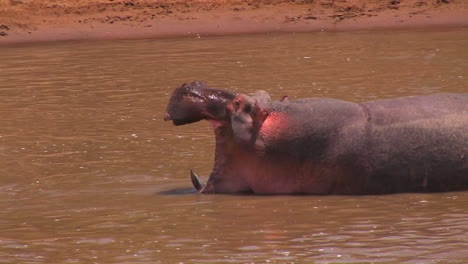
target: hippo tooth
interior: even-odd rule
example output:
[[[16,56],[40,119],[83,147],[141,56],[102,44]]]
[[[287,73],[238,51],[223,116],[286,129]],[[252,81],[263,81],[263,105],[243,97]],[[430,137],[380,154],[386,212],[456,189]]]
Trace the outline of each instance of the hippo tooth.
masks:
[[[190,170],[191,179],[192,183],[197,191],[201,191],[204,187],[204,185],[201,181],[196,173],[192,170]]]

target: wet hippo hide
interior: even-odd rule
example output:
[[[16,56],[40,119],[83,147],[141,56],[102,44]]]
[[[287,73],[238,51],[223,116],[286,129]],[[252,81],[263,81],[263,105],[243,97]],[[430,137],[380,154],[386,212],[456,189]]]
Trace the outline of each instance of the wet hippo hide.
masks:
[[[310,98],[291,100],[285,95],[280,101],[272,101],[267,92],[259,91],[251,95],[239,94],[219,89],[208,88],[201,81],[185,84],[175,90],[168,104],[165,120],[172,120],[175,125],[182,125],[206,119],[211,123],[215,133],[216,143],[214,169],[205,185],[192,172],[192,180],[196,188],[203,193],[236,193],[249,192],[265,194],[381,194],[407,192],[436,192],[468,189],[468,94],[439,94],[404,97],[358,103],[326,98]]]

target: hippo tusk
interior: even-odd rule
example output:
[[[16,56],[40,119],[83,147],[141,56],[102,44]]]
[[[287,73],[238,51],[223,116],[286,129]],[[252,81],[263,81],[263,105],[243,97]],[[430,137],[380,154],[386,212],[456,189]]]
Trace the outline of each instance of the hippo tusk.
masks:
[[[201,181],[196,173],[192,170],[190,170],[191,180],[193,185],[198,192],[199,192],[205,187],[203,183]]]

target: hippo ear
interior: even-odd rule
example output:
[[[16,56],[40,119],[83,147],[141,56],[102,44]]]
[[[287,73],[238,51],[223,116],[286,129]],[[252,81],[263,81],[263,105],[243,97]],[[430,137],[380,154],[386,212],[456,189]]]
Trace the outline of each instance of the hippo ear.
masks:
[[[263,90],[259,90],[252,94],[251,93],[251,97],[256,100],[257,105],[264,105],[268,104],[272,101],[270,96],[269,93]]]

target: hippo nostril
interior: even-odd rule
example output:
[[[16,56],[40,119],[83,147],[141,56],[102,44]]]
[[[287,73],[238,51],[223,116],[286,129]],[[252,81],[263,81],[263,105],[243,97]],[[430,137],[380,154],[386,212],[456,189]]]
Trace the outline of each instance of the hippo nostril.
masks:
[[[170,114],[168,113],[166,113],[164,117],[164,121],[168,121],[173,119],[172,118]]]

